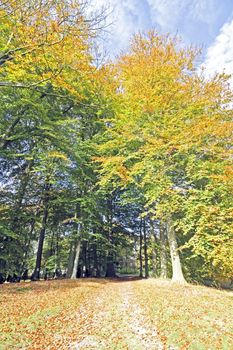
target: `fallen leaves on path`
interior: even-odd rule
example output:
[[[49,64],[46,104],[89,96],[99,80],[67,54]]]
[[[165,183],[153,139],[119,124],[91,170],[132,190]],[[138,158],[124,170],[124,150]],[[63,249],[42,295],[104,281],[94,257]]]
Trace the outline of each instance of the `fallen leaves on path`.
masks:
[[[151,329],[155,324],[158,329],[159,335],[166,349],[211,350],[220,349],[229,350],[233,349],[233,293],[200,286],[174,284],[169,281],[151,279],[142,281],[134,285],[134,293],[139,301],[141,306],[151,323]]]
[[[150,279],[146,280],[128,280],[84,279],[78,280],[45,281],[32,283],[9,284],[0,287],[0,315],[1,319],[0,350],[22,349],[29,350],[86,350],[90,349],[103,350],[111,349],[118,350],[158,350],[167,349],[171,350],[182,349],[233,349],[233,325],[231,317],[233,313],[233,294],[203,287],[175,285],[169,282]]]

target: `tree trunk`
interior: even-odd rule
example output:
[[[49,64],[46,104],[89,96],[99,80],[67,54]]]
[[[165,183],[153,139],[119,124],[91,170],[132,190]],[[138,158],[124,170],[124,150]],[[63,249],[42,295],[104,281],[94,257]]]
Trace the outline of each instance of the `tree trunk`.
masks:
[[[143,223],[143,227],[144,243],[144,249],[145,265],[145,278],[148,278],[149,276],[148,258],[148,250],[147,243],[146,226],[146,219],[144,219]]]
[[[46,227],[49,211],[48,206],[49,208],[49,193],[51,185],[48,183],[46,183],[44,189],[44,197],[43,201],[44,209],[43,213],[42,226],[40,231],[39,238],[37,253],[36,264],[35,269],[33,273],[33,280],[39,280],[40,278],[41,262],[42,258],[43,246],[45,235]]]
[[[143,275],[143,264],[142,249],[143,238],[142,233],[142,219],[140,225],[140,230],[139,245],[139,259],[140,269],[140,273],[139,275],[142,279]]]
[[[151,255],[152,263],[152,273],[153,277],[157,277],[158,275],[158,240],[156,234],[154,225],[155,225],[153,220],[151,218],[150,221],[150,230],[151,234],[152,252],[152,257]]]
[[[112,240],[113,219],[113,198],[111,194],[107,200],[108,218],[108,240],[110,246],[113,243]],[[112,277],[112,278],[116,277],[114,262],[113,257],[112,249],[111,248],[107,251],[107,255],[106,270],[105,277]]]
[[[161,267],[160,278],[166,279],[167,277],[167,258],[166,247],[166,243],[165,228],[163,223],[160,223],[160,265]]]
[[[94,277],[100,277],[100,272],[98,260],[97,250],[97,246],[95,243],[93,246],[93,256],[94,272]]]
[[[112,256],[108,256],[107,261],[106,272],[105,277],[109,277],[112,278],[116,277],[115,268],[113,260],[113,257]]]
[[[183,275],[180,258],[179,256],[178,247],[177,243],[176,236],[173,224],[171,220],[168,220],[167,225],[167,231],[171,257],[172,267],[172,281],[180,283],[184,283],[186,282]]]
[[[55,271],[56,269],[61,270],[60,254],[59,239],[60,238],[59,234],[59,230],[57,230],[56,235],[56,240],[55,255]]]
[[[67,278],[71,278],[72,273],[73,269],[75,256],[74,245],[75,244],[71,243],[70,248],[68,260],[67,274]]]
[[[24,245],[24,251],[22,264],[21,271],[21,275],[24,272],[27,267],[27,264],[28,254],[30,250],[31,240],[32,235],[34,230],[35,224],[35,220],[33,217],[31,224],[31,228],[27,238],[26,239]]]
[[[39,280],[40,278],[41,262],[42,258],[43,246],[45,235],[47,221],[48,215],[48,204],[47,199],[44,207],[44,209],[42,222],[42,226],[40,231],[38,247],[37,252],[36,264],[35,269],[33,275],[33,279],[35,280]]]
[[[73,268],[71,276],[71,279],[76,279],[77,277],[78,266],[79,262],[80,250],[81,246],[81,242],[80,237],[78,237],[75,249],[75,256],[74,261]]]
[[[157,277],[158,275],[158,263],[157,258],[158,260],[157,247],[157,237],[153,233],[151,237],[152,241],[152,271],[153,277]]]

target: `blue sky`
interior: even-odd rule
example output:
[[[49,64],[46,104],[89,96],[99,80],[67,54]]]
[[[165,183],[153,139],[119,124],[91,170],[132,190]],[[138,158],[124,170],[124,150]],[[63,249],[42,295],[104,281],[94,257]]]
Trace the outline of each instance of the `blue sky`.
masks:
[[[107,22],[112,23],[108,29],[108,50],[111,57],[121,52],[119,51],[126,49],[132,34],[139,31],[144,31],[153,28],[162,33],[166,33],[177,34],[181,36],[186,44],[191,44],[202,47],[203,51],[202,60],[208,71],[211,74],[216,71],[222,71],[224,68],[227,73],[233,73],[233,0],[93,0],[92,3],[97,10],[103,6],[108,7],[110,12]]]

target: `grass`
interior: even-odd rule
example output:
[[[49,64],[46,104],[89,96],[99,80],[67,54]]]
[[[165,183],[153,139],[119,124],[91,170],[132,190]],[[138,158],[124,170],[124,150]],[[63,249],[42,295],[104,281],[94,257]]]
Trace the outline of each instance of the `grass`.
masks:
[[[120,280],[116,281],[103,279],[85,279],[74,281],[69,280],[55,281],[44,281],[32,283],[9,284],[0,286],[0,350],[23,349],[48,349],[52,350],[73,348],[86,349],[128,349],[133,350],[146,348],[131,326],[139,315],[135,313],[140,308],[143,318],[140,323],[146,325],[149,330],[157,329],[158,336],[165,350],[172,346],[176,349],[207,350],[221,349],[228,350],[233,349],[233,293],[205,287],[188,285],[182,286],[156,279],[128,281]],[[129,297],[129,305],[125,306],[124,297],[126,290],[130,290]]]
[[[155,280],[151,279],[138,284],[134,289],[140,303],[144,309],[147,316],[150,320],[152,326],[157,326],[160,335],[163,341],[166,346],[175,345],[180,349],[194,349],[198,350],[207,349],[233,349],[233,293],[200,286],[192,286],[194,285],[182,286],[165,281]]]

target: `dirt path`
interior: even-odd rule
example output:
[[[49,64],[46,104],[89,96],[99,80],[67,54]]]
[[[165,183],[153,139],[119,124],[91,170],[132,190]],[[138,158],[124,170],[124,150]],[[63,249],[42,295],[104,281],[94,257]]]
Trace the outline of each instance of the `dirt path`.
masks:
[[[123,302],[118,306],[121,312],[125,315],[127,322],[127,327],[129,331],[132,335],[132,340],[138,342],[138,349],[163,349],[163,345],[160,340],[157,332],[156,328],[151,327],[150,322],[146,317],[144,310],[140,306],[138,302],[134,293],[134,288],[131,282],[127,282],[120,285],[120,294]],[[133,346],[132,349],[136,349]]]
[[[137,350],[192,350],[196,349],[211,350],[233,349],[233,333],[232,314],[233,310],[232,293],[204,287],[188,285],[182,286],[167,281],[151,279],[143,280],[118,279],[114,280],[104,279],[82,279],[74,280],[43,281],[30,283],[11,284],[0,286],[0,350]]]
[[[156,329],[150,325],[149,321],[143,313],[142,309],[137,301],[134,291],[134,285],[137,281],[126,281],[122,280],[117,282],[110,282],[100,293],[89,307],[93,309],[94,313],[91,321],[86,322],[82,319],[83,332],[86,336],[78,337],[76,341],[70,344],[69,350],[75,350],[94,349],[98,350],[113,349],[142,350],[146,349],[155,350],[161,350],[165,348],[160,340]],[[80,321],[80,314],[89,314],[90,310],[86,307],[77,311],[77,322]]]

